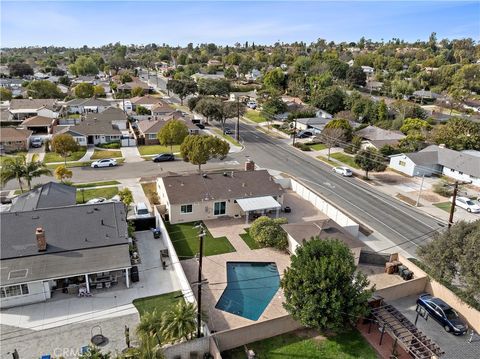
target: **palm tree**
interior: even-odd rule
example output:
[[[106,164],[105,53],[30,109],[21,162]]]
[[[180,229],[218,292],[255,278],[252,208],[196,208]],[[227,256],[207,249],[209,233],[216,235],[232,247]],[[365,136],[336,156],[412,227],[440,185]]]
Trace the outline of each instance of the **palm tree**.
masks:
[[[3,187],[6,183],[13,179],[17,180],[19,184],[21,192],[23,193],[22,179],[25,174],[25,156],[18,156],[14,157],[9,157],[5,159],[3,163],[0,177],[0,181]]]
[[[127,359],[163,359],[164,357],[162,352],[161,347],[157,342],[154,336],[143,333],[139,335],[140,342],[138,347],[129,349],[120,357]]]
[[[151,336],[156,338],[158,344],[161,344],[161,332],[163,325],[163,319],[161,315],[155,310],[153,311],[144,313],[141,317],[140,322],[137,327],[137,333],[142,336]]]
[[[25,168],[24,177],[30,190],[32,189],[31,186],[31,182],[33,178],[41,177],[43,175],[47,175],[51,176],[52,175],[52,171],[46,166],[44,162],[40,161],[33,161],[25,164]]]
[[[172,343],[183,339],[187,340],[190,339],[197,328],[197,323],[196,319],[197,311],[196,305],[192,303],[188,303],[184,301],[179,301],[172,311],[163,312],[162,335],[166,340]]]

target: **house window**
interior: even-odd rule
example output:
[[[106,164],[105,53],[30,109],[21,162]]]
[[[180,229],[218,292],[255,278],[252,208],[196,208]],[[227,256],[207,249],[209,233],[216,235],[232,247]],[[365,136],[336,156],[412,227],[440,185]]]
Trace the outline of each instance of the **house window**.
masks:
[[[16,285],[4,287],[2,287],[0,291],[0,295],[2,298],[6,297],[10,297],[24,295],[29,294],[29,292],[27,284],[22,284],[20,285]]]
[[[157,138],[157,135],[155,134],[148,134],[148,138],[153,140]]]
[[[222,202],[215,202],[214,205],[214,215],[218,216],[219,215],[225,215],[226,211],[226,202],[224,201]]]
[[[184,205],[181,205],[181,212],[180,210],[181,214],[193,213],[191,212],[193,212],[193,208],[192,204],[188,204]]]
[[[404,161],[399,161],[399,165],[404,167],[405,165],[406,167],[406,162]]]

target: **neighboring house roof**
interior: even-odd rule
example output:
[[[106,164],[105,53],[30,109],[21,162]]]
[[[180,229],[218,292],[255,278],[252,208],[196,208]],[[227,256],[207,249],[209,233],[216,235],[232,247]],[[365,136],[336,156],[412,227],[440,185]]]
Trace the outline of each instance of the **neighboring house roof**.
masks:
[[[0,121],[9,121],[12,115],[11,115],[10,111],[6,108],[2,108],[1,110],[0,108]]]
[[[15,197],[12,201],[10,212],[20,212],[46,208],[74,205],[76,204],[76,188],[71,186],[66,185],[53,182],[45,184],[30,191]]]
[[[83,249],[96,248],[128,243],[127,236],[127,226],[124,205],[118,201],[91,205],[78,205],[50,208],[19,212],[4,212],[0,214],[1,224],[1,259],[16,258],[55,253],[59,253]],[[42,253],[38,252],[35,233],[38,227],[44,228],[46,240],[48,245],[46,251]]]
[[[363,141],[369,143],[376,148],[379,149],[384,146],[387,145],[389,145],[394,146],[398,144],[399,140],[394,139],[392,140],[369,140]]]
[[[75,132],[79,134],[86,135],[121,135],[121,131],[110,122],[98,120],[92,119],[94,120],[83,120],[80,124],[70,127],[69,131]]]
[[[415,153],[410,153],[402,154],[409,158],[417,165],[433,165],[435,164],[462,172],[469,175],[480,178],[480,158],[477,154],[473,154],[468,152],[462,152],[440,147],[436,145],[431,145],[420,151]]]
[[[42,107],[53,107],[57,100],[55,99],[12,99],[10,102],[10,110],[17,110],[38,109]]]
[[[398,140],[402,139],[406,137],[403,133],[395,131],[387,130],[371,125],[355,132],[355,135],[365,139],[372,140]]]
[[[43,116],[34,116],[24,120],[21,124],[23,125],[21,126],[50,126],[55,120],[55,119]]]
[[[30,137],[33,132],[31,130],[12,128],[14,127],[1,127],[0,130],[0,141],[3,142],[14,141],[27,140],[29,136]]]
[[[160,103],[152,107],[151,111],[153,112],[151,113],[165,113],[172,112],[176,111],[173,107],[169,105],[164,103]]]
[[[345,230],[332,219],[326,218],[324,219],[299,223],[285,224],[281,225],[285,232],[297,242],[297,243],[302,244],[304,240],[308,241],[313,237],[318,237],[321,239],[337,239],[344,243],[351,249],[364,247],[365,245],[363,242],[357,239]]]
[[[163,104],[167,105],[161,100],[163,99],[149,95],[145,95],[147,96],[135,97],[130,99],[130,102],[135,105],[148,105]]]
[[[142,133],[147,134],[151,134],[156,133],[167,124],[169,120],[175,119],[183,121],[187,127],[187,128],[192,129],[198,130],[199,129],[192,123],[181,118],[176,117],[168,115],[170,116],[159,119],[154,119],[140,120],[137,124],[138,128]]]
[[[119,108],[110,107],[100,113],[87,113],[85,117],[87,121],[88,120],[92,120],[96,119],[99,121],[111,122],[114,121],[127,121],[127,116],[124,111]]]
[[[414,97],[418,97],[428,99],[428,98],[432,99],[439,98],[440,96],[439,94],[431,92],[432,91],[422,90],[417,90],[419,91],[414,91],[413,94]]]
[[[258,170],[256,171],[244,171],[207,174],[203,176],[199,174],[172,176],[160,178],[159,181],[163,181],[168,199],[170,204],[185,204],[205,201],[246,198],[265,196],[275,196],[282,195],[284,191],[280,185],[276,183],[266,170]]]
[[[300,123],[309,126],[316,126],[323,125],[323,126],[330,122],[332,119],[327,118],[315,117],[313,118],[299,118],[297,119],[297,123]]]
[[[111,103],[105,100],[96,98],[80,99],[81,98],[77,99],[73,99],[67,102],[66,103],[65,105],[70,107],[75,106],[76,106],[100,107],[99,106],[107,107],[111,106]]]
[[[123,90],[131,90],[136,87],[139,87],[143,89],[144,90],[149,89],[149,85],[145,83],[138,80],[133,80],[135,81],[125,83],[125,84],[118,85],[118,89]]]
[[[210,79],[215,80],[224,79],[225,77],[223,73],[211,74],[196,73],[196,74],[191,75],[191,79],[192,78],[196,80],[203,79]]]

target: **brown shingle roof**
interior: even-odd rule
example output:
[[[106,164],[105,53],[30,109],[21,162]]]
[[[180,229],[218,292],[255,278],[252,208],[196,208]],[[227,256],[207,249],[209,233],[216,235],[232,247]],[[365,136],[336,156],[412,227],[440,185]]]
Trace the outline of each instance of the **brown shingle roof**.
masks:
[[[55,119],[43,116],[34,116],[24,120],[22,123],[22,126],[47,126],[52,125],[52,124],[55,120]]]
[[[33,109],[39,109],[42,107],[53,107],[57,100],[55,99],[12,99],[10,102],[10,110]]]
[[[130,100],[132,104],[137,105],[150,105],[161,104],[166,105],[166,103],[160,98],[149,95],[145,95],[147,96],[135,97]]]
[[[0,130],[0,139],[2,142],[13,141],[26,140],[33,133],[31,130],[12,128],[14,127],[1,127]]]
[[[80,134],[87,135],[121,135],[121,131],[116,127],[111,124],[111,122],[96,120],[84,120],[79,124],[75,126],[71,126],[69,130]]]
[[[281,186],[277,184],[266,170],[260,170],[256,171],[247,171],[229,172],[225,175],[221,173],[207,174],[205,178],[199,174],[194,174],[183,176],[172,176],[160,178],[157,181],[163,181],[170,204],[180,204],[200,202],[207,200],[223,200],[230,199],[249,198],[263,196],[278,196],[283,194],[284,192]]]
[[[181,118],[174,117],[169,115],[159,119],[143,120],[138,121],[137,127],[142,133],[147,134],[157,133],[169,120],[175,119],[183,121],[187,127],[187,128],[192,129],[199,129],[194,124]]]
[[[403,133],[397,131],[385,130],[381,128],[374,126],[368,126],[364,128],[355,132],[355,135],[370,140],[398,140],[402,139],[406,137]]]
[[[111,122],[115,120],[115,121],[122,120],[126,121],[127,120],[127,116],[124,111],[119,108],[110,107],[100,113],[87,113],[86,115],[86,119],[89,120],[94,120],[95,118],[99,121]]]

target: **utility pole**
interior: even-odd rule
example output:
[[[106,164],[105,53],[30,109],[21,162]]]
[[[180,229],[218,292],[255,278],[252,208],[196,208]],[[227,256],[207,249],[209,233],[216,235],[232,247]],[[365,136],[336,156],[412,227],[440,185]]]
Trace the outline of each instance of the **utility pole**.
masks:
[[[239,142],[240,142],[240,138],[239,134],[240,128],[240,114],[239,101],[239,97],[237,97],[237,116],[236,133],[236,141]]]
[[[293,134],[293,140],[292,144],[294,147],[295,143],[296,136],[297,126],[297,118],[295,118],[295,122]]]
[[[197,304],[197,338],[201,338],[201,328],[202,324],[201,313],[201,303],[202,295],[201,291],[202,287],[202,270],[203,248],[203,241],[206,234],[202,224],[195,227],[200,229],[199,239],[200,237],[199,250],[199,258],[198,277],[198,281]]]
[[[414,206],[418,207],[419,205],[419,203],[420,199],[423,186],[424,182],[425,174],[423,174],[422,177],[422,179],[418,195],[416,203],[416,205]]]
[[[459,182],[457,181],[455,181],[453,194],[452,199],[451,207],[450,210],[450,214],[448,224],[448,228],[450,229],[453,224],[453,219],[456,203],[456,199],[458,190],[458,186]]]

